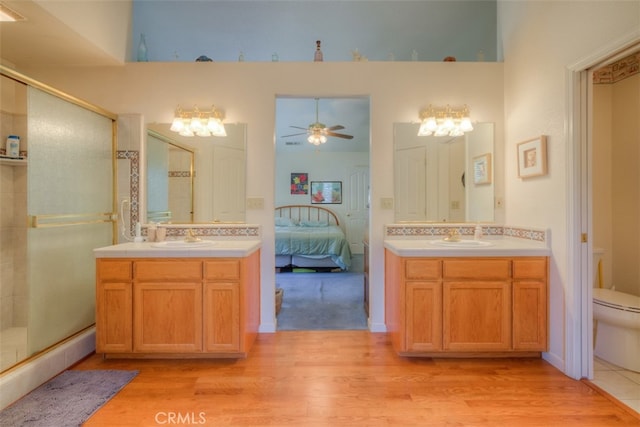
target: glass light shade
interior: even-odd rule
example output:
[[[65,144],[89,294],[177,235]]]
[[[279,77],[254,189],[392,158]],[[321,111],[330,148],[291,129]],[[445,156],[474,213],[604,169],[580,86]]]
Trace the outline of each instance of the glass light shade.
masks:
[[[443,127],[439,127],[434,133],[434,136],[445,136],[449,135],[449,130]]]
[[[194,132],[192,131],[190,127],[186,126],[184,128],[179,131],[179,135],[187,137],[191,137],[194,136]]]
[[[173,120],[171,125],[170,130],[174,132],[180,132],[180,130],[182,130],[184,126],[184,123],[181,117],[176,116]]]
[[[199,116],[198,115],[194,115],[191,119],[190,126],[191,130],[195,132],[199,131],[203,126],[202,122]]]
[[[473,126],[469,117],[464,117],[461,122],[460,125],[460,129],[464,132],[468,132],[473,130]]]
[[[432,133],[432,131],[428,129],[426,120],[421,123],[417,136],[430,136]]]
[[[194,133],[200,137],[208,137],[212,135],[212,134],[207,127],[203,127]]]
[[[217,118],[211,118],[208,120],[207,127],[209,131],[210,131],[212,135],[217,136],[226,136],[226,130],[221,120]]]
[[[442,127],[449,130],[453,129],[456,126],[452,117],[446,117],[444,120]]]

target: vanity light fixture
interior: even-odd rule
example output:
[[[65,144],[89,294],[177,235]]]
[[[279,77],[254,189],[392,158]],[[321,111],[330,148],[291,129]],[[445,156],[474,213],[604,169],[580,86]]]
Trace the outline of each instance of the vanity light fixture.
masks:
[[[454,108],[448,105],[445,107],[433,107],[431,104],[427,109],[420,111],[421,124],[418,132],[418,136],[460,136],[469,131],[473,130],[473,126],[470,119],[469,107],[466,105],[460,108]]]
[[[224,117],[224,113],[213,105],[210,110],[200,110],[195,105],[193,110],[183,110],[179,105],[176,110],[170,130],[178,133],[182,136],[190,137],[195,136],[205,137],[214,136],[222,137],[227,136],[223,121]]]

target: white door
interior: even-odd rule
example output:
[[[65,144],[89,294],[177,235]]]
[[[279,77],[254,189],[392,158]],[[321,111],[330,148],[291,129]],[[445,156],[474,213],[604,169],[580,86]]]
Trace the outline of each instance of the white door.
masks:
[[[351,252],[354,254],[361,254],[364,252],[363,243],[366,227],[368,223],[369,207],[368,203],[369,195],[369,166],[356,166],[347,172],[348,197],[347,201],[346,226],[346,235],[350,245]]]
[[[212,190],[213,198],[213,219],[219,221],[237,221],[238,218],[243,218],[245,213],[245,165],[244,152],[236,149],[225,147],[214,147],[214,157]]]
[[[395,156],[395,166],[394,170],[395,176],[395,215],[396,221],[415,221],[424,220],[427,208],[426,203],[426,148],[424,147],[414,147],[396,151]]]

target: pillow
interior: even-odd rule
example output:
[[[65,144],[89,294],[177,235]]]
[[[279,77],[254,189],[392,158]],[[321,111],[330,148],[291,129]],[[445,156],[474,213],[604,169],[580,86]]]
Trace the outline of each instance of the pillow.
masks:
[[[310,221],[306,220],[308,221],[301,221],[300,224],[301,227],[327,227],[329,222],[325,221]]]
[[[290,218],[284,217],[276,217],[275,220],[275,225],[278,226],[294,226],[296,225],[295,221]]]

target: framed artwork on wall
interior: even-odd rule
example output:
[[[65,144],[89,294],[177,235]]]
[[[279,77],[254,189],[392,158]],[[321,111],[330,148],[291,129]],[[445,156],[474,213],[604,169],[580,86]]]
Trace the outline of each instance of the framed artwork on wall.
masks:
[[[545,175],[547,174],[547,149],[546,151],[547,140],[546,136],[542,135],[540,137],[522,142],[517,145],[518,165],[518,178],[526,178]]]
[[[304,195],[308,194],[309,188],[308,177],[308,173],[291,173],[291,178],[290,191],[292,195]]]
[[[311,204],[342,204],[342,181],[311,181]]]
[[[491,154],[487,153],[473,158],[474,184],[488,184],[492,182],[491,159]]]

